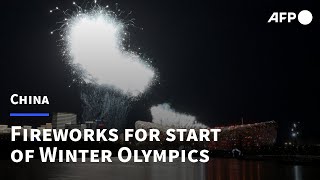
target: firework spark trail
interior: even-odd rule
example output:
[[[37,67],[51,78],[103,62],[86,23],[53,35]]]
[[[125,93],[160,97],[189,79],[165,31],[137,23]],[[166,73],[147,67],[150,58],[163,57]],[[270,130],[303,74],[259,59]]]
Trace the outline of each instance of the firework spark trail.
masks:
[[[128,50],[124,45],[126,41],[129,41],[126,29],[128,25],[132,25],[132,19],[128,20],[128,24],[118,19],[116,13],[108,10],[108,6],[104,7],[97,5],[96,2],[88,9],[84,9],[82,8],[74,2],[73,4],[76,10],[75,12],[63,11],[57,7],[49,12],[52,12],[60,10],[66,16],[62,22],[61,20],[62,25],[56,30],[51,32],[52,35],[55,31],[59,31],[63,45],[63,52],[70,61],[73,66],[82,67],[82,77],[85,82],[93,82],[102,85],[107,85],[119,89],[124,93],[133,96],[138,96],[148,89],[156,77],[156,74],[153,68],[140,57],[137,53]],[[119,14],[123,13],[119,8]]]
[[[131,107],[132,97],[124,95],[118,90],[108,87],[103,86],[99,86],[92,84],[88,84],[82,89],[81,94],[82,105],[83,109],[82,118],[87,121],[96,119],[105,121],[107,128],[111,128],[124,129],[127,125],[125,120],[129,111]]]
[[[153,123],[162,124],[160,125],[176,128],[208,128],[204,124],[198,123],[195,117],[191,115],[176,112],[172,109],[168,103],[163,103],[165,104],[160,104],[156,106],[152,106],[150,110],[151,110],[152,120]]]

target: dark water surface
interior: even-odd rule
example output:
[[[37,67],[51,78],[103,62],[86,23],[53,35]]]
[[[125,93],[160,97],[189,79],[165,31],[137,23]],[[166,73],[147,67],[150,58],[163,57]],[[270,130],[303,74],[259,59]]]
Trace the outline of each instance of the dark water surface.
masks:
[[[35,180],[39,179],[43,180],[47,179],[52,180],[86,179],[95,180],[121,180],[125,179],[150,180],[187,180],[191,179],[198,180],[205,179],[228,180],[309,180],[319,180],[320,166],[310,166],[292,165],[269,161],[254,161],[231,159],[212,159],[207,163],[183,163],[179,162],[169,163],[122,163],[114,158],[112,163],[45,163],[35,160],[30,163],[15,164],[8,160],[4,160],[0,161],[0,179]]]

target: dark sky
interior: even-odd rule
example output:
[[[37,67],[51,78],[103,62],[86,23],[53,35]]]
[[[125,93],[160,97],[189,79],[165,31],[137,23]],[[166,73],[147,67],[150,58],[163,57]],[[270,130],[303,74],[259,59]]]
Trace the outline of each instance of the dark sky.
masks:
[[[207,1],[152,1],[148,0],[138,1],[131,0],[111,1],[100,0],[102,4],[109,4],[112,8],[117,1],[121,9],[132,12],[136,25],[145,29],[143,31],[132,29],[131,41],[142,48],[141,52],[155,61],[154,65],[160,73],[160,85],[153,87],[149,93],[135,105],[129,116],[130,121],[141,119],[150,120],[149,107],[154,104],[168,102],[178,111],[187,112],[196,116],[201,121],[212,126],[239,123],[242,115],[246,123],[273,120],[279,122],[281,138],[287,136],[292,122],[300,121],[302,125],[304,140],[319,142],[318,128],[319,124],[319,40],[317,36],[319,31],[320,15],[313,1],[271,0],[255,1],[257,0],[243,1],[236,0],[220,1],[213,0]],[[1,93],[1,122],[14,124],[22,119],[9,119],[8,113],[15,111],[64,111],[79,112],[81,107],[77,87],[68,88],[71,78],[61,60],[55,37],[49,34],[54,27],[58,17],[49,14],[49,10],[56,6],[69,7],[72,1],[48,0],[19,1],[2,2],[1,15],[2,22],[1,29],[2,35],[1,72],[2,76]],[[291,11],[297,13],[304,9],[309,9],[313,14],[313,22],[306,26],[301,25],[297,20],[290,24],[266,24],[273,11]],[[50,105],[46,106],[11,106],[9,99],[12,93],[27,95],[49,95]],[[35,123],[42,120],[34,119],[28,122]]]

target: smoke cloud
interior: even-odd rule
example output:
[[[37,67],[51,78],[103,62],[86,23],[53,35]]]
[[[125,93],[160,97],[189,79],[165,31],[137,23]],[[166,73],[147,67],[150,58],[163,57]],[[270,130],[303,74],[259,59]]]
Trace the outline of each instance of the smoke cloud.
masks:
[[[186,114],[177,112],[173,109],[172,109],[168,103],[163,103],[165,104],[161,104],[154,106],[151,107],[152,121],[153,123],[162,124],[160,125],[176,128],[208,128],[204,124],[197,122],[196,117],[191,115]]]

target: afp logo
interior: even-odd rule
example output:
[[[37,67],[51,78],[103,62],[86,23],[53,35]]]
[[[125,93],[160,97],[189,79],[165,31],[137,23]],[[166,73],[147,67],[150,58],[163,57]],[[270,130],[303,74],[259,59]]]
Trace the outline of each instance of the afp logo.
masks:
[[[298,21],[303,25],[307,25],[310,24],[313,18],[313,17],[310,11],[306,10],[301,10],[303,11],[299,12],[298,16],[294,12],[273,12],[271,16],[268,21],[268,23],[290,23],[296,19],[298,17]]]

